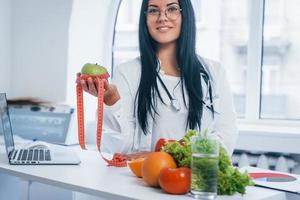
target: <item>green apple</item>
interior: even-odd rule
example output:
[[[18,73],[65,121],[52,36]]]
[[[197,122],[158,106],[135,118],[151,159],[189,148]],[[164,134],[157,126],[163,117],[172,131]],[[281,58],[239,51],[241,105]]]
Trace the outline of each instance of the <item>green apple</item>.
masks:
[[[102,75],[107,73],[107,72],[106,68],[97,64],[88,63],[86,64],[82,67],[81,72],[82,74],[93,75]]]

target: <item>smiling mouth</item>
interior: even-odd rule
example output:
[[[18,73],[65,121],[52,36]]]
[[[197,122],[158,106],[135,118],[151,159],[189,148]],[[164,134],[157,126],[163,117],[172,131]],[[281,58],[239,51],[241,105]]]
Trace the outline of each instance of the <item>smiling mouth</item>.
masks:
[[[158,27],[157,30],[163,32],[170,30],[172,27]]]

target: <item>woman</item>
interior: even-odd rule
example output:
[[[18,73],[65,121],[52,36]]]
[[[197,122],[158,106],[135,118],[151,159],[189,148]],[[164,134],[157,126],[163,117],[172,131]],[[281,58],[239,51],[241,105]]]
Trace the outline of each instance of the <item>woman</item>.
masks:
[[[139,30],[140,57],[117,67],[113,78],[113,84],[105,83],[105,100],[103,132],[104,136],[103,145],[106,151],[127,153],[137,151],[153,150],[158,138],[174,139],[180,140],[188,129],[202,130],[208,127],[217,134],[222,144],[230,155],[232,153],[237,135],[234,109],[232,103],[232,98],[224,71],[218,64],[204,59],[196,55],[195,43],[196,30],[194,12],[190,0],[143,0],[140,13]],[[91,79],[86,82],[81,82],[84,90],[96,96],[98,91]]]

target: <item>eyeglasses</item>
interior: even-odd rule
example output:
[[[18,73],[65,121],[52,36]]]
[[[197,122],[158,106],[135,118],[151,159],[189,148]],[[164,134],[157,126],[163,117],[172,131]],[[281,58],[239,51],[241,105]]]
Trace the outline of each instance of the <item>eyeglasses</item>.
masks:
[[[176,4],[171,5],[167,6],[165,10],[164,11],[165,15],[168,19],[173,21],[177,19],[181,13],[182,9],[180,9],[180,7]],[[153,20],[154,21],[158,19],[161,16],[162,10],[156,7],[150,6],[144,13],[146,14],[149,20]]]

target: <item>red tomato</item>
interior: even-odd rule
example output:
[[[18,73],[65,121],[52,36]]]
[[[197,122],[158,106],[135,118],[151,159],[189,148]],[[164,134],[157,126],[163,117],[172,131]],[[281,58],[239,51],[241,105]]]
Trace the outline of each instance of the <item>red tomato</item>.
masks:
[[[182,168],[165,168],[161,170],[159,178],[159,184],[160,186],[165,192],[173,194],[183,194],[187,193],[190,189],[191,183],[191,172],[190,168],[184,167],[180,167]]]
[[[155,152],[158,152],[162,150],[160,149],[166,145],[166,143],[170,142],[174,142],[177,140],[171,140],[173,139],[169,140],[162,138],[160,138],[157,142],[155,146]]]

